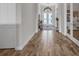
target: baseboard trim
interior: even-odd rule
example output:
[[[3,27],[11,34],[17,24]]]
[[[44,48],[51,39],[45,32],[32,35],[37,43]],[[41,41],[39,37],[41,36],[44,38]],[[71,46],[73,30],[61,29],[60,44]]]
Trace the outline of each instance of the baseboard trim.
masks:
[[[59,33],[65,36],[66,37],[67,37],[74,43],[78,46],[79,46],[79,41],[77,40],[75,40],[77,39],[68,34],[64,35],[64,33],[60,32]]]
[[[32,36],[33,38],[36,33],[37,32],[35,32],[28,38],[30,39],[26,40],[24,44],[20,46],[15,48],[15,50],[23,50],[23,49],[28,43],[32,38]]]
[[[79,41],[73,37],[71,35],[67,34],[67,37],[78,46],[79,46]]]

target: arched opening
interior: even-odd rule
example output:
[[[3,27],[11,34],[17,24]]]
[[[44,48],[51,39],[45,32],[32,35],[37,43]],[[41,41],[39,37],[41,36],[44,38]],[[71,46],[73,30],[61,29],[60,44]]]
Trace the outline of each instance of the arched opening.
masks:
[[[52,25],[52,13],[45,13],[44,12],[43,17],[44,15],[43,24],[48,25]]]
[[[42,23],[43,25],[43,29],[52,29],[53,22],[52,21],[52,9],[49,7],[47,7],[43,9],[43,18]]]

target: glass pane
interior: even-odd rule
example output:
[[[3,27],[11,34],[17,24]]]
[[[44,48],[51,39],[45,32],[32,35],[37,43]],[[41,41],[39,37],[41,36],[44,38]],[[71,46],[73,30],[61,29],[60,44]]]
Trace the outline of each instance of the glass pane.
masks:
[[[52,24],[52,16],[51,18],[52,14],[50,13],[49,12],[48,24]]]
[[[43,24],[47,24],[47,20],[45,18],[43,21]]]
[[[75,37],[78,41],[79,39],[79,4],[77,3],[73,3],[73,33],[74,39]]]
[[[43,24],[52,25],[52,13],[44,13],[44,17]]]
[[[67,33],[70,34],[71,34],[70,31],[70,4],[68,2],[67,7]]]
[[[43,24],[47,24],[47,13],[44,13],[44,17]]]
[[[44,19],[48,18],[47,17],[47,14],[45,12],[44,14]]]

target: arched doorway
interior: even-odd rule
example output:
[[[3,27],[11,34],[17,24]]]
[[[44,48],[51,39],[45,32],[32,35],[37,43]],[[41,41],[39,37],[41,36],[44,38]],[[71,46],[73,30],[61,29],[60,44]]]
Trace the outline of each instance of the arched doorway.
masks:
[[[42,22],[43,26],[43,29],[50,29],[48,30],[52,29],[53,24],[52,17],[52,9],[50,7],[46,7],[45,9],[44,7],[43,14],[43,18]]]

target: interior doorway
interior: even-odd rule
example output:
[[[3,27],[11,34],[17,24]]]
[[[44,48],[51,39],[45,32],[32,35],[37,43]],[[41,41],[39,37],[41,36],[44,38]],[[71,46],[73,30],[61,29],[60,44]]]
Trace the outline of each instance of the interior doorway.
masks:
[[[46,25],[52,25],[52,13],[44,13],[44,17],[43,24]]]
[[[44,7],[43,14],[42,25],[43,29],[47,30],[51,30],[53,28],[53,24],[52,13],[52,9],[50,7],[46,7],[45,9]]]

